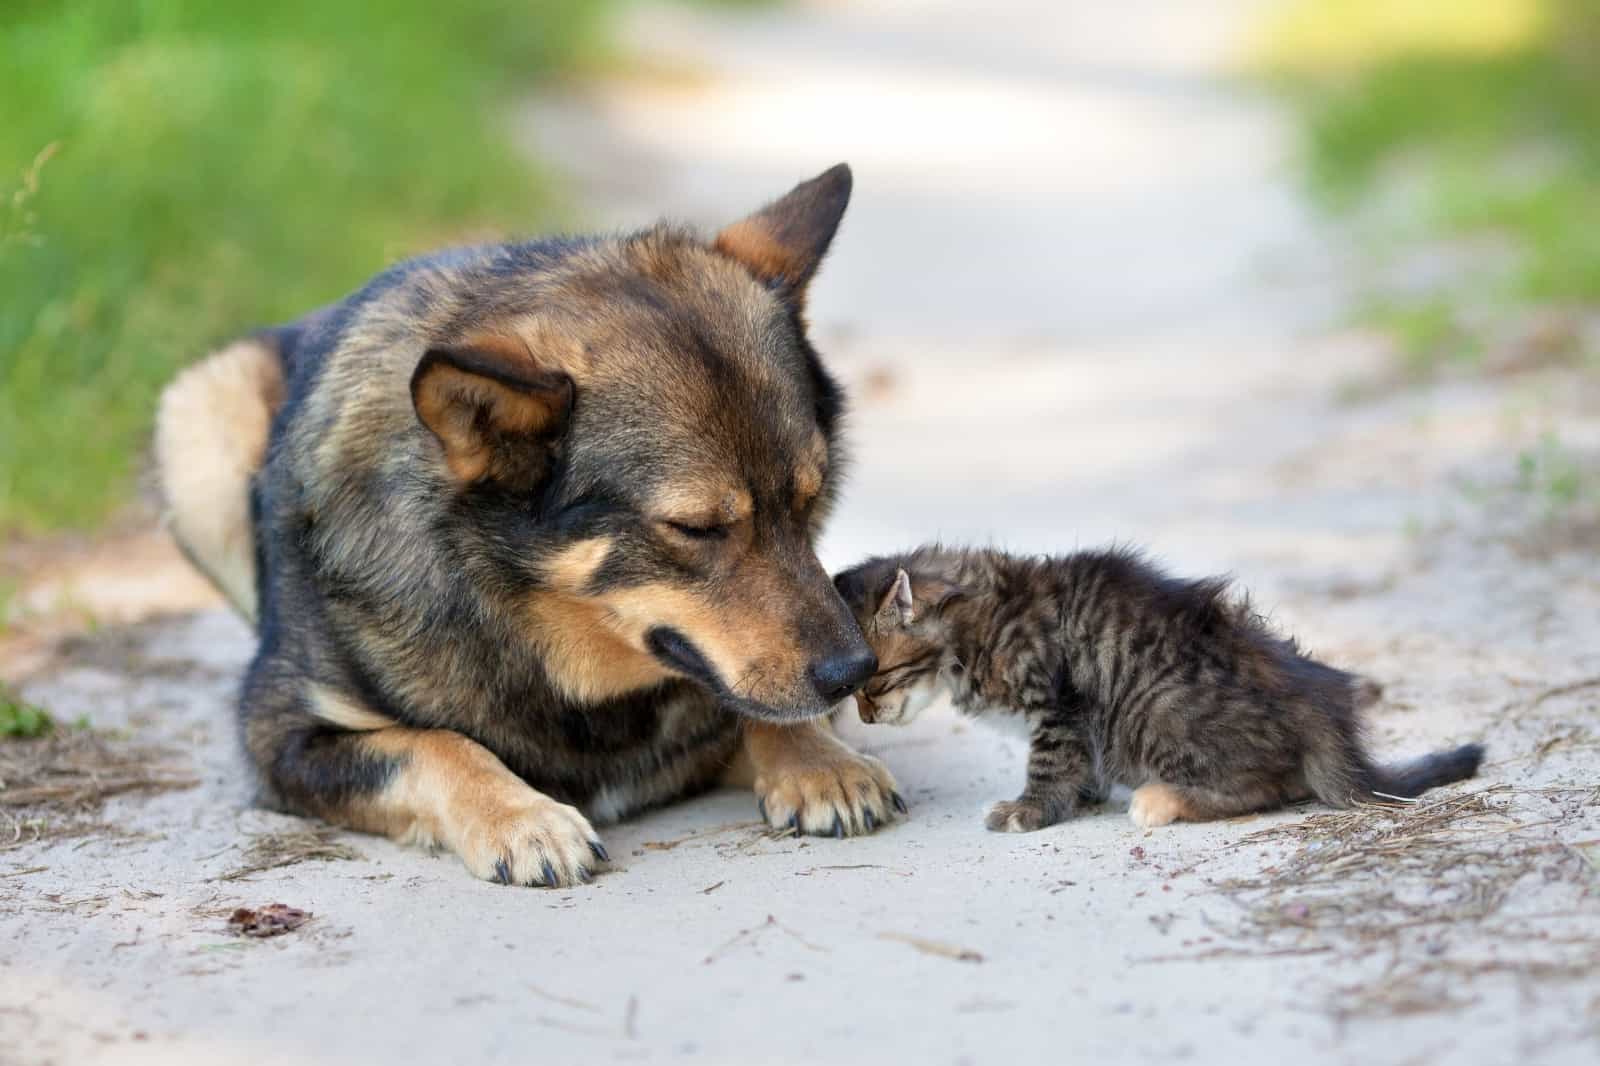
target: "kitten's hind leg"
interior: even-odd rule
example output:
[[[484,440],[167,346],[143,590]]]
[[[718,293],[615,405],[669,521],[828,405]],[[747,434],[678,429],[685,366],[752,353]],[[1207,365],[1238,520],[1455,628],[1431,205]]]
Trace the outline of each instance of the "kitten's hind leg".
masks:
[[[1092,791],[1094,786],[1090,754],[1082,737],[1071,727],[1046,717],[1037,724],[1032,734],[1025,787],[1018,799],[996,803],[987,814],[985,823],[988,830],[1004,832],[1028,832],[1047,827],[1069,816],[1079,804],[1085,791]]]
[[[1308,793],[1296,793],[1266,784],[1244,784],[1230,791],[1174,785],[1154,780],[1134,790],[1129,810],[1130,819],[1143,829],[1161,826],[1177,821],[1197,822],[1219,820],[1273,808],[1307,797]]]

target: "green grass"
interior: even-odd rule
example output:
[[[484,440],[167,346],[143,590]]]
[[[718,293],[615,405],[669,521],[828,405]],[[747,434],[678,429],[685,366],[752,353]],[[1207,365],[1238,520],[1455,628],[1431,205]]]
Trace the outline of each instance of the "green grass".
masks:
[[[1515,314],[1533,305],[1585,306],[1600,302],[1600,0],[1299,0],[1268,29],[1264,64],[1302,112],[1309,186],[1332,209],[1360,215],[1403,180],[1410,193],[1403,219],[1382,211],[1374,227],[1391,250],[1422,242],[1487,237],[1507,246],[1511,265],[1502,271],[1444,282],[1434,292],[1374,295],[1378,324],[1397,327],[1402,344],[1456,343],[1460,329],[1456,308],[1468,303],[1491,314]]]
[[[1544,433],[1537,444],[1521,451],[1517,458],[1517,489],[1528,497],[1541,501],[1547,516],[1564,513],[1585,500],[1594,490],[1594,473],[1578,454],[1566,447],[1555,431]]]
[[[36,738],[54,731],[55,723],[51,715],[42,708],[24,701],[5,685],[0,682],[0,739],[11,738]]]
[[[0,126],[0,442],[0,534],[92,527],[125,499],[142,460],[154,399],[172,371],[237,332],[294,316],[339,297],[396,258],[448,241],[536,229],[552,220],[548,186],[509,145],[502,108],[538,77],[564,65],[593,41],[598,5],[584,0],[459,0],[446,4],[409,0],[283,0],[269,4],[224,0],[10,0],[0,7],[0,60],[7,104]]]

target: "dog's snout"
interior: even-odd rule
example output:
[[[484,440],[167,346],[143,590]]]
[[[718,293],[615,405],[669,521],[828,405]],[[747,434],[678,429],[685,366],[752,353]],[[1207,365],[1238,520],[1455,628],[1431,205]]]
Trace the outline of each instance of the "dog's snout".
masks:
[[[875,654],[869,649],[863,647],[840,655],[831,656],[812,663],[809,669],[811,680],[820,696],[829,703],[835,702],[849,695],[876,672],[878,663]]]

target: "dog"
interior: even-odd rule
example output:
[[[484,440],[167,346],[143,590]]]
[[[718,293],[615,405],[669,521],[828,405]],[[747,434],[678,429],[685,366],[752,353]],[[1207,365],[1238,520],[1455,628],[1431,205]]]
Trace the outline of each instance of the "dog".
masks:
[[[665,223],[627,236],[544,240],[449,250],[395,265],[344,301],[230,345],[183,372],[162,393],[155,435],[155,462],[175,540],[257,630],[260,641],[242,688],[238,718],[265,805],[409,842],[450,848],[479,879],[558,887],[587,880],[610,859],[593,826],[724,783],[753,787],[768,825],[835,837],[870,832],[906,811],[890,773],[834,736],[825,715],[875,672],[876,660],[812,548],[839,490],[844,396],[807,337],[804,296],[848,206],[852,173],[841,163],[710,238]]]

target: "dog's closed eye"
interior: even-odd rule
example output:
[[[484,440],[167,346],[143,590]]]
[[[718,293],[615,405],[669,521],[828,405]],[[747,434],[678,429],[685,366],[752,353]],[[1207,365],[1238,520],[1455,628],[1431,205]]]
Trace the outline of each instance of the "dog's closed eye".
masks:
[[[721,523],[705,523],[671,520],[664,520],[662,524],[676,534],[692,540],[709,541],[725,539],[729,533],[729,526]]]

